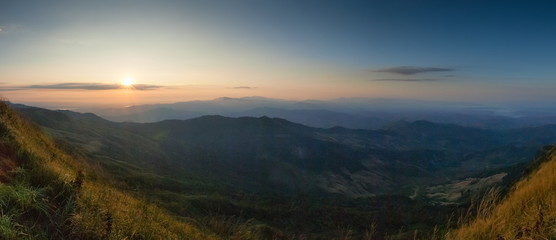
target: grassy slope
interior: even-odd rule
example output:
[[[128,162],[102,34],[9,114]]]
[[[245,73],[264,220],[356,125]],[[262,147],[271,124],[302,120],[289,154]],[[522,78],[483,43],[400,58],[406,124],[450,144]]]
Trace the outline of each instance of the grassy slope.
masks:
[[[445,239],[471,239],[475,240],[486,239],[510,240],[513,239],[556,239],[556,145],[538,160],[542,162],[539,167],[526,178],[517,183],[510,194],[498,204],[488,204],[488,200],[480,207],[478,217],[472,222],[465,224],[455,231],[448,233]]]
[[[0,239],[217,239],[211,234],[207,234],[194,225],[178,220],[153,205],[144,202],[113,187],[81,159],[75,159],[61,150],[37,128],[24,121],[12,110],[0,101]]]

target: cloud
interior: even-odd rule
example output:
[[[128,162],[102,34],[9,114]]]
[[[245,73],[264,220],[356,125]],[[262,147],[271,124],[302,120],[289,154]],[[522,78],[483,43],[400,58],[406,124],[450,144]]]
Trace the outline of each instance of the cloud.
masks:
[[[136,84],[131,87],[135,90],[154,90],[162,88],[162,86],[156,85],[140,84]]]
[[[402,79],[398,79],[389,78],[385,79],[375,79],[372,81],[391,81],[396,82],[394,81],[403,82],[430,82],[441,81],[441,79],[425,78],[420,78]]]
[[[373,72],[381,72],[398,74],[405,75],[413,75],[421,73],[436,72],[450,72],[456,70],[452,68],[427,67],[423,67],[405,66],[397,66],[399,67],[383,68],[384,69],[373,70]]]
[[[256,87],[244,86],[235,86],[237,87],[233,87],[233,89],[256,89]]]
[[[21,27],[20,25],[15,25],[11,24],[13,25],[0,25],[0,34],[6,34],[10,32],[16,31],[22,28]]]
[[[105,90],[118,89],[122,88],[122,86],[118,84],[110,84],[90,83],[60,83],[56,84],[36,85],[34,85],[24,86],[20,88],[27,89],[53,89],[66,90],[64,89],[71,90]]]
[[[31,89],[40,89],[63,90],[109,90],[124,89],[127,88],[119,84],[90,83],[57,83],[55,84],[34,85],[20,86],[13,86],[8,88],[4,88],[1,90],[8,91],[13,91]],[[142,84],[136,84],[132,86],[132,90],[141,90],[139,91],[148,90],[153,90],[163,88],[163,86],[156,85]]]

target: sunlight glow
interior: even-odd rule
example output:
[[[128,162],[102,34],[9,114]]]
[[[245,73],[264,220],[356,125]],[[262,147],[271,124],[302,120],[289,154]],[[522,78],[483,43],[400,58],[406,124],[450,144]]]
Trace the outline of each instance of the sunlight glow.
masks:
[[[127,77],[123,78],[121,82],[122,86],[127,87],[125,88],[129,88],[132,87],[135,83],[132,77]]]

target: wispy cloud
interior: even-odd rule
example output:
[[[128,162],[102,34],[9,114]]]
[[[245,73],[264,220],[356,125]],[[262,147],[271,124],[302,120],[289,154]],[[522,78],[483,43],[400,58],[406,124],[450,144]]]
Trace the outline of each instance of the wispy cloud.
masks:
[[[57,89],[61,90],[65,89],[72,90],[104,90],[119,89],[124,87],[118,84],[112,84],[90,83],[59,83],[57,84],[35,85],[24,86],[20,88],[29,89]]]
[[[237,87],[233,87],[233,89],[256,89],[256,87],[244,86],[235,86]]]
[[[19,25],[15,25],[11,24],[13,25],[0,25],[0,34],[4,34],[10,32],[19,30],[22,27]]]
[[[162,86],[156,85],[142,84],[136,84],[131,87],[135,90],[154,90],[159,89],[164,87]]]
[[[413,75],[422,73],[437,72],[450,72],[456,70],[452,68],[427,67],[403,66],[397,66],[399,67],[383,68],[384,69],[371,70],[374,72],[380,72],[397,74],[404,75]]]
[[[441,79],[425,78],[411,78],[407,79],[395,78],[388,78],[384,79],[375,79],[372,81],[387,81],[410,82],[430,82],[441,81]]]
[[[119,84],[92,83],[57,83],[55,84],[29,85],[23,86],[11,86],[7,88],[3,88],[2,90],[7,91],[12,91],[34,89],[39,89],[62,90],[108,90],[125,89],[127,88]],[[136,84],[131,87],[131,89],[136,90],[144,91],[145,90],[154,90],[159,89],[164,87],[158,85],[140,84]]]

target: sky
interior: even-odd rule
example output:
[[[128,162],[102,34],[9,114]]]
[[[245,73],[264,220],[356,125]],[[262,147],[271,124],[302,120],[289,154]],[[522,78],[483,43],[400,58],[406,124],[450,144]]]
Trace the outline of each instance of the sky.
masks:
[[[141,0],[83,1],[22,0],[0,2],[0,96],[14,102],[61,106],[105,105],[124,106],[151,103],[166,103],[223,97],[261,96],[284,99],[331,99],[344,97],[391,98],[488,103],[556,103],[556,4],[551,1],[453,1],[403,0],[376,1],[228,0],[177,0],[151,1]],[[123,86],[124,79],[134,81],[131,86]]]

